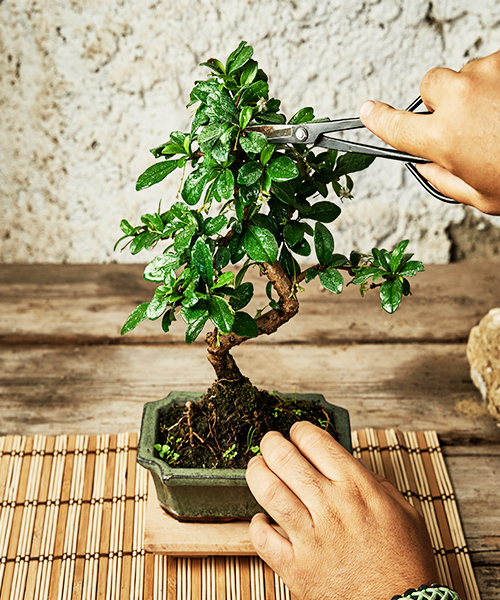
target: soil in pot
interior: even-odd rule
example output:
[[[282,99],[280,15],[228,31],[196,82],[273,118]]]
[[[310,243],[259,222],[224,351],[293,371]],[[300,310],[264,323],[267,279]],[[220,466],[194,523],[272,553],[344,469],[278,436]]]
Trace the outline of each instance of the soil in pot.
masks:
[[[276,430],[288,437],[290,428],[295,421],[307,420],[323,428],[335,437],[336,433],[331,417],[321,405],[298,399],[282,398],[279,394],[259,390],[246,379],[238,381],[216,381],[199,402],[188,402],[185,406],[176,405],[161,415],[159,444],[163,449],[163,458],[170,466],[189,468],[229,468],[244,469],[251,457],[259,452],[259,444],[264,434],[270,430]]]

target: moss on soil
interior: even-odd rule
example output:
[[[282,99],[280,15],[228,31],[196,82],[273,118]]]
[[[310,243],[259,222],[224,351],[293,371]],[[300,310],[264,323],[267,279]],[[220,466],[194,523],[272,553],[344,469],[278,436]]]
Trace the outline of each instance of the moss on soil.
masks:
[[[258,453],[258,446],[263,436],[267,431],[276,430],[288,438],[290,428],[295,421],[307,420],[326,429],[335,436],[335,428],[330,416],[321,405],[297,399],[287,399],[280,397],[278,393],[258,390],[246,379],[237,382],[216,381],[199,402],[173,406],[161,416],[159,444],[169,446],[163,458],[173,467],[234,468],[245,468],[251,457]]]

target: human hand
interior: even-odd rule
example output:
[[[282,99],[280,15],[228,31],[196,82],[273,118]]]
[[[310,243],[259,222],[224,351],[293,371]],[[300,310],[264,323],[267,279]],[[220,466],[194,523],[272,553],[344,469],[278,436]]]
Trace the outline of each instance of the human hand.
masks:
[[[294,595],[301,600],[351,600],[355,598],[369,598],[373,600],[390,600],[394,595],[404,593],[407,589],[438,582],[438,576],[430,541],[422,518],[387,480],[370,472],[323,430],[308,422],[298,422],[290,429],[291,442],[276,432],[268,432],[261,441],[262,456],[253,457],[247,467],[247,482],[256,499],[284,531],[287,538],[279,533],[264,514],[255,515],[250,524],[250,536],[257,553],[284,581]]]
[[[399,150],[428,159],[431,163],[417,166],[418,171],[440,191],[451,198],[474,207],[487,214],[500,215],[500,51],[489,56],[470,62],[458,72],[447,68],[436,68],[429,71],[421,80],[420,93],[424,104],[432,114],[426,115],[397,110],[381,102],[365,102],[360,109],[360,118],[365,126],[382,139]]]

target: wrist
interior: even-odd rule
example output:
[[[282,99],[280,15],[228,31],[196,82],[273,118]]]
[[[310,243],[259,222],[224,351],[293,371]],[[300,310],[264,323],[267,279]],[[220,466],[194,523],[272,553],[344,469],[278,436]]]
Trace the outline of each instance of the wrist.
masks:
[[[460,599],[457,593],[448,587],[437,584],[430,585],[423,585],[416,589],[410,589],[403,593],[404,594],[394,596],[391,600],[402,600],[406,599],[411,600],[460,600]]]

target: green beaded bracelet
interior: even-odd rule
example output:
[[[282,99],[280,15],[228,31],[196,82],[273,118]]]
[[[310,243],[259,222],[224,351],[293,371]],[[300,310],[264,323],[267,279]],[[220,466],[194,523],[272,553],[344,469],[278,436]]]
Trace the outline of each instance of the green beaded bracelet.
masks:
[[[431,585],[423,585],[416,589],[409,589],[404,594],[395,596],[390,600],[400,600],[404,599],[417,600],[460,600],[460,599],[457,593],[448,587],[437,584],[433,584]]]

